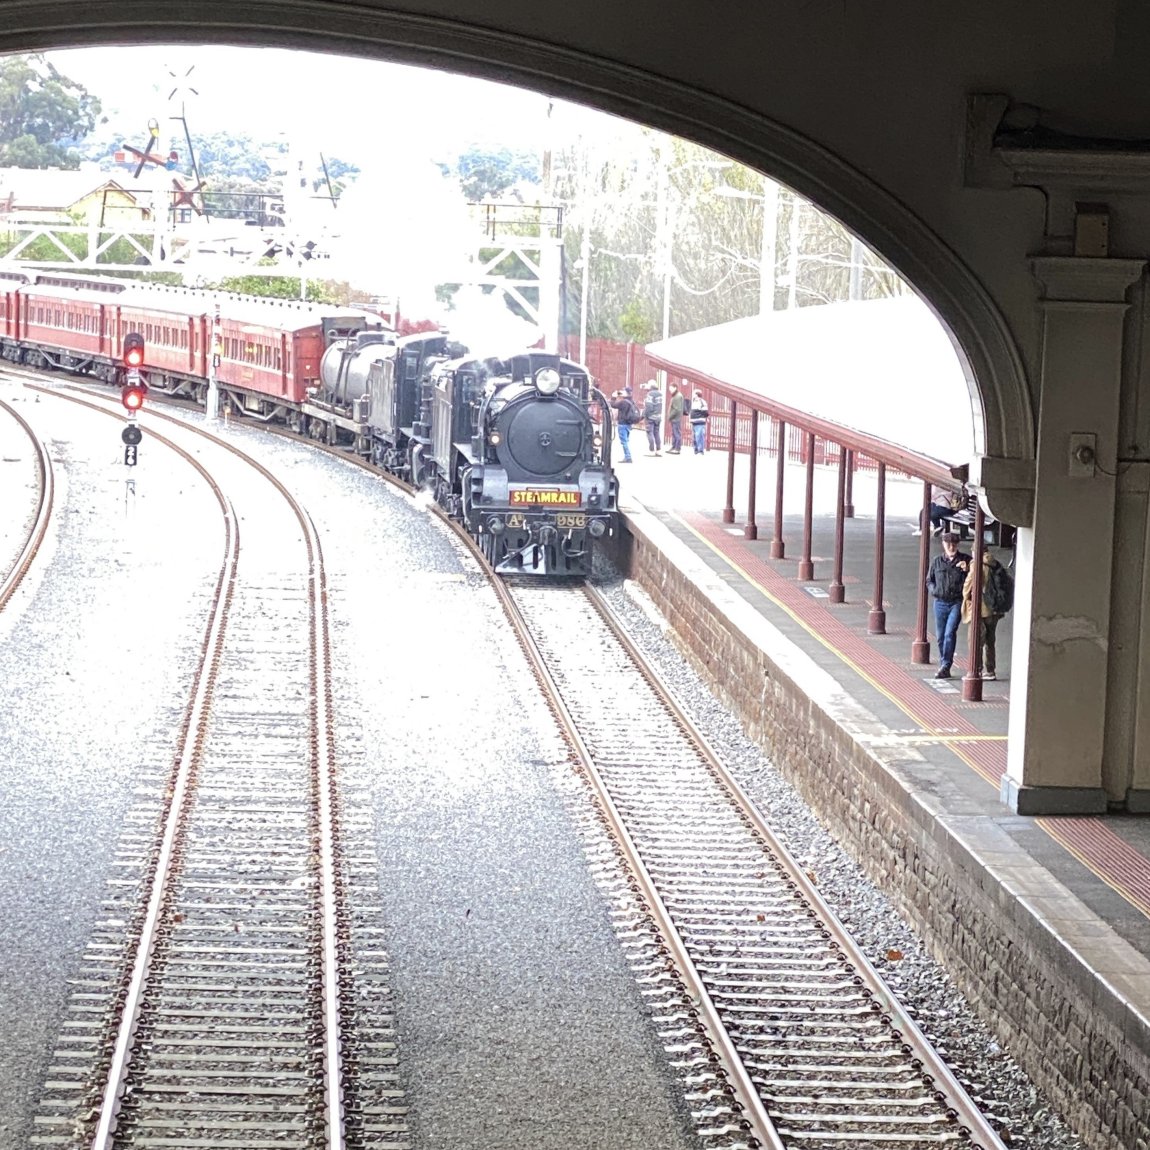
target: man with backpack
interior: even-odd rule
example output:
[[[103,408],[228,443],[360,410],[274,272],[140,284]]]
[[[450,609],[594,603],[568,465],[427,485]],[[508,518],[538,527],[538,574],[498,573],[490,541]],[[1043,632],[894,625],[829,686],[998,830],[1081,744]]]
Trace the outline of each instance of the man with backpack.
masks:
[[[1009,571],[988,550],[984,550],[982,558],[982,586],[981,631],[984,654],[982,679],[996,681],[996,633],[998,622],[1013,606],[1014,583]],[[971,620],[974,582],[973,565],[964,581],[962,617],[966,623]]]
[[[610,406],[615,410],[619,440],[623,453],[623,462],[632,463],[629,442],[632,424],[639,422],[640,416],[636,407],[631,398],[631,392],[629,388],[614,392]]]
[[[663,403],[658,383],[653,379],[648,382],[644,401],[643,416],[646,423],[649,451],[650,455],[661,456],[661,431]]]

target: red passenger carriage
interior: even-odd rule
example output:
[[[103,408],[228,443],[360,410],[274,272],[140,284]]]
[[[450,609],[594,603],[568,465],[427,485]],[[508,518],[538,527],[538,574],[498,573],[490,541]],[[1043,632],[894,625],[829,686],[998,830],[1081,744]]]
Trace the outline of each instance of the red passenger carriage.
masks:
[[[218,355],[214,379],[234,410],[264,419],[281,419],[297,430],[336,441],[337,428],[358,433],[355,423],[313,404],[309,390],[319,387],[322,354],[331,340],[379,324],[378,318],[354,309],[144,284],[127,280],[23,275],[0,271],[0,355],[11,361],[88,376],[113,384],[120,382],[123,336],[133,330],[145,336],[146,362],[142,374],[150,389],[205,401],[213,353],[213,321],[219,304]]]

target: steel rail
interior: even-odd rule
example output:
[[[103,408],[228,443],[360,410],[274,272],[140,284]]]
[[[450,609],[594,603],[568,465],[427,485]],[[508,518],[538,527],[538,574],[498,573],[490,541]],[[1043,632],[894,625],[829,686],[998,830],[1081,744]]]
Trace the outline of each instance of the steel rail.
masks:
[[[308,560],[309,616],[309,670],[312,724],[311,774],[317,809],[317,833],[320,876],[321,1008],[325,1022],[323,1044],[326,1150],[345,1150],[339,965],[340,960],[335,818],[335,746],[327,585],[320,540],[314,522],[282,482],[254,458],[209,431],[162,412],[152,414],[215,443],[253,467],[283,496],[303,531]],[[224,570],[220,577],[181,738],[181,745],[141,937],[137,945],[91,1150],[112,1150],[116,1118],[122,1102],[138,1020],[168,884],[171,859],[192,793],[191,784],[202,746],[238,563],[239,533],[237,517],[229,504],[225,505],[227,593],[222,595]],[[222,504],[223,495],[204,467],[191,454],[153,430],[150,435],[182,456],[205,478]],[[67,400],[114,417],[117,413],[100,402],[69,395]],[[34,390],[59,396],[59,390],[26,382]],[[85,389],[71,385],[67,389],[89,394]]]
[[[291,500],[304,531],[309,561],[311,678],[313,729],[318,735],[314,742],[311,766],[318,809],[318,829],[322,891],[321,902],[323,960],[322,987],[323,1011],[327,1024],[324,1028],[324,1068],[329,1150],[344,1150],[343,1091],[339,985],[340,953],[337,918],[339,899],[336,882],[334,793],[336,782],[328,594],[320,539],[312,518]]]
[[[570,745],[578,756],[615,837],[647,903],[647,908],[662,937],[662,944],[670,954],[701,1017],[702,1026],[730,1084],[743,1122],[756,1145],[771,1150],[787,1150],[779,1135],[700,975],[627,828],[625,819],[616,806],[594,763],[594,756],[584,741],[568,709],[509,587],[491,571],[499,599],[546,695],[548,704],[563,730]]]
[[[4,609],[30,568],[46,535],[54,506],[54,472],[47,449],[26,420],[6,402],[0,400],[0,407],[11,414],[27,435],[34,448],[40,478],[38,503],[35,518],[24,545],[12,568],[0,584],[0,612]]]
[[[1003,1142],[911,1016],[891,992],[882,977],[823,898],[823,896],[759,812],[757,806],[712,748],[662,679],[625,630],[616,613],[599,592],[584,583],[583,591],[617,640],[701,752],[710,770],[727,790],[752,827],[787,869],[787,876],[812,907],[851,964],[864,976],[898,1035],[913,1049],[957,1116],[960,1124],[982,1150],[1007,1150]]]

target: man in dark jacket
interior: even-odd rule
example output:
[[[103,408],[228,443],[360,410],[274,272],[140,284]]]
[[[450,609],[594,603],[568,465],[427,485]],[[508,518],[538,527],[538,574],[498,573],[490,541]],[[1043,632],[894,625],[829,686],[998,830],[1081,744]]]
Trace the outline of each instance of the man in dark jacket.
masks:
[[[938,679],[949,679],[956,645],[956,637],[961,615],[964,582],[971,563],[971,556],[958,551],[959,535],[954,532],[944,532],[941,537],[943,552],[932,561],[926,581],[927,587],[934,599],[936,634],[939,650],[939,668],[934,677]]]
[[[670,397],[668,415],[672,444],[668,454],[680,454],[682,445],[682,419],[685,413],[685,404],[683,395],[676,384],[670,384],[669,391]]]
[[[631,388],[626,388],[613,394],[610,406],[615,410],[619,441],[623,452],[623,462],[628,463],[632,462],[629,442],[632,423],[638,422],[639,416],[631,397]]]

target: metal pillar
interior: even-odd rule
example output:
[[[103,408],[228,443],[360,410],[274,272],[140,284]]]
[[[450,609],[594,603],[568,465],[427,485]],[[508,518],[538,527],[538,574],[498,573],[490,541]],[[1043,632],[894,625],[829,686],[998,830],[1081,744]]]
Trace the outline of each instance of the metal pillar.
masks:
[[[974,567],[971,606],[971,615],[968,634],[968,671],[962,682],[962,696],[965,702],[979,702],[983,700],[982,625],[981,609],[982,601],[983,553],[985,548],[984,535],[985,526],[983,510],[980,501],[975,507],[973,562]]]
[[[874,595],[871,609],[868,615],[868,634],[882,635],[886,633],[886,614],[883,606],[885,551],[885,504],[886,464],[879,461],[877,467],[877,497],[875,539],[875,568]]]
[[[728,453],[728,463],[726,497],[726,505],[723,511],[722,519],[723,523],[733,523],[735,519],[735,511],[733,502],[736,447],[737,405],[735,401],[730,400],[730,431]]]
[[[757,410],[752,409],[751,416],[749,472],[746,523],[744,529],[744,537],[748,540],[754,540],[758,537],[756,519],[757,450],[758,446],[758,430],[759,414]]]
[[[930,660],[930,644],[927,632],[928,593],[926,583],[930,560],[930,543],[931,535],[929,514],[931,503],[931,483],[924,481],[923,488],[923,501],[920,516],[922,531],[919,550],[916,629],[912,645],[911,662],[917,664],[928,664]]]
[[[840,446],[837,486],[834,562],[833,577],[828,589],[830,602],[841,605],[845,599],[845,588],[843,582],[843,572],[845,529],[845,489],[848,451]]]
[[[803,532],[803,551],[799,566],[798,577],[800,581],[809,581],[814,579],[814,571],[812,555],[814,465],[815,451],[815,434],[807,431],[806,440],[806,483]]]
[[[856,462],[856,455],[853,449],[847,452],[848,460],[844,514],[846,518],[853,518],[855,511],[853,500],[853,479]]]
[[[785,558],[785,543],[783,537],[783,509],[786,451],[786,423],[778,419],[776,427],[776,447],[777,451],[775,505],[773,536],[771,546],[771,557],[779,559]]]

